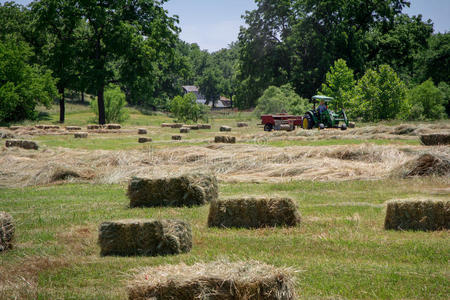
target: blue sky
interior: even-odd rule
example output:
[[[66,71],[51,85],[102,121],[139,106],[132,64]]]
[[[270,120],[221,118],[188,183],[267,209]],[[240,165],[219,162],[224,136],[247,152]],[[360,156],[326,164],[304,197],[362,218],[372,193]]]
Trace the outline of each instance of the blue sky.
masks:
[[[191,43],[196,42],[203,49],[214,51],[226,47],[233,41],[237,40],[239,29],[244,23],[241,18],[245,11],[254,9],[256,6],[253,0],[170,0],[164,5],[171,15],[178,15],[180,18],[180,25],[182,29],[181,35],[181,39]],[[424,20],[432,19],[434,25],[435,31],[442,32],[450,31],[450,0],[410,0],[412,6],[403,11],[409,14],[414,15],[422,14]],[[25,0],[18,0],[17,3],[26,4],[32,2]],[[0,1],[2,3],[6,1]]]

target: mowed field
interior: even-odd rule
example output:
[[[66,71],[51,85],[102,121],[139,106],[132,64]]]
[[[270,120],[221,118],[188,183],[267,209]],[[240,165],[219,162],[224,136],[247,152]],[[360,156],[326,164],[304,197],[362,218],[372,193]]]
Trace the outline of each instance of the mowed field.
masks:
[[[121,130],[107,133],[89,132],[88,139],[76,139],[62,128],[54,131],[30,130],[36,123],[18,124],[24,127],[15,131],[0,129],[21,138],[35,140],[41,148],[36,151],[5,147],[2,140],[0,156],[0,210],[10,213],[16,221],[15,248],[0,254],[0,299],[127,299],[126,283],[137,268],[166,264],[206,262],[222,259],[234,261],[257,260],[274,265],[294,268],[296,276],[296,291],[299,299],[448,299],[450,295],[450,235],[448,231],[422,232],[384,230],[385,202],[392,199],[421,198],[450,199],[450,180],[448,176],[426,176],[404,177],[406,163],[426,152],[450,158],[449,146],[422,147],[417,136],[422,132],[450,131],[450,122],[397,124],[363,124],[344,132],[338,130],[279,132],[267,133],[257,126],[258,120],[249,113],[211,114],[209,119],[212,129],[193,131],[183,135],[182,141],[172,141],[171,136],[180,133],[178,129],[162,128],[160,124],[174,121],[165,114],[148,115],[130,108],[130,117]],[[155,177],[205,171],[214,174],[219,178],[219,197],[262,196],[288,196],[297,202],[302,219],[301,225],[295,228],[235,229],[207,228],[208,206],[188,208],[150,208],[130,209],[126,194],[127,184],[132,176]],[[168,218],[185,220],[193,226],[193,249],[189,254],[161,257],[101,257],[97,241],[99,224],[105,221],[130,218]],[[68,104],[66,124],[82,126],[84,131],[93,118],[87,106]],[[231,135],[237,138],[237,144],[214,144],[215,135]],[[153,143],[138,144],[137,128],[146,128]],[[58,110],[51,110],[41,124],[56,124]],[[218,133],[221,125],[234,127],[231,133]],[[249,127],[236,128],[237,121],[249,122]],[[69,176],[69,170],[78,176]]]

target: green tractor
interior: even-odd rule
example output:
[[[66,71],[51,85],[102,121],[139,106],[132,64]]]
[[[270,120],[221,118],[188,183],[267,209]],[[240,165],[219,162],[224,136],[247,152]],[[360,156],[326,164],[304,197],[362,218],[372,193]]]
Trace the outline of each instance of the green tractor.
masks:
[[[339,128],[342,130],[346,130],[349,125],[349,122],[344,109],[336,113],[328,108],[328,104],[334,100],[333,98],[321,95],[317,95],[312,97],[312,99],[308,102],[313,103],[313,109],[305,113],[302,123],[302,127],[305,129],[320,128],[318,129],[331,128]],[[315,104],[323,102],[317,109]],[[340,121],[342,123],[340,126]]]

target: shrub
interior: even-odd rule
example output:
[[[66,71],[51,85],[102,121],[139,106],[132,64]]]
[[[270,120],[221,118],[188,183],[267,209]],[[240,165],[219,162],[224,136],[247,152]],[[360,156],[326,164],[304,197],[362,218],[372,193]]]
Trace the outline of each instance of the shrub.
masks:
[[[440,119],[445,117],[444,96],[440,89],[436,87],[433,83],[431,79],[430,79],[411,89],[408,93],[408,97],[407,108],[404,112],[401,117],[409,120]]]
[[[201,119],[207,121],[207,114],[209,110],[208,106],[200,104],[196,102],[196,97],[193,93],[189,93],[182,96],[177,96],[173,98],[169,105],[171,113],[181,122],[185,122],[190,121],[196,122]]]
[[[255,107],[255,112],[257,115],[266,114],[283,113],[302,114],[307,110],[308,104],[308,100],[300,97],[301,96],[297,95],[290,85],[285,85],[280,87],[271,86],[266,89],[262,96],[258,99],[256,109]]]
[[[128,113],[124,109],[126,104],[125,95],[118,86],[113,85],[109,85],[105,91],[104,97],[105,105],[105,117],[107,123],[115,122],[120,123],[128,119],[129,117]],[[98,119],[98,107],[97,100],[93,100],[91,103],[91,108],[95,114]]]
[[[354,77],[353,70],[348,67],[345,60],[339,58],[330,69],[330,71],[326,75],[326,82],[322,84],[321,93],[328,96],[332,97],[336,100],[333,103],[334,109],[344,108],[348,107],[355,87],[355,82]]]

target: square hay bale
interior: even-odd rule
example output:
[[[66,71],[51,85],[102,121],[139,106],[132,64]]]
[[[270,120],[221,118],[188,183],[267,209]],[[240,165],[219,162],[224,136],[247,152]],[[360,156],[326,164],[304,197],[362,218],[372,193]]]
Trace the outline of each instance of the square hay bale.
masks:
[[[5,212],[1,211],[0,212],[0,252],[7,250],[12,248],[13,244],[14,235],[15,229],[15,227],[12,216]]]
[[[420,138],[422,144],[427,145],[450,145],[450,134],[446,133],[439,133],[437,134],[431,134],[421,135]]]
[[[130,200],[130,207],[144,207],[167,206],[174,206],[179,207],[186,206],[203,205],[218,198],[218,185],[216,177],[211,175],[195,174],[191,175],[184,175],[177,177],[160,178],[156,179],[134,178],[130,181],[128,188],[128,196]]]
[[[421,230],[425,231],[446,230],[450,229],[450,200],[432,199],[407,199],[405,200],[394,200],[387,202],[387,205],[385,221],[385,229],[402,230]]]
[[[209,124],[200,124],[198,125],[199,129],[203,129],[203,130],[207,129],[211,129],[211,125]]]
[[[86,132],[77,132],[79,133],[74,133],[74,138],[86,138],[88,137],[88,133]]]
[[[68,131],[76,131],[81,130],[81,127],[75,126],[67,126],[64,128]]]
[[[173,135],[172,138],[172,140],[182,140],[182,137],[179,135]]]
[[[348,127],[351,128],[355,128],[356,126],[357,125],[353,122],[349,122],[349,123]]]
[[[277,197],[271,198],[258,198],[248,197],[250,198],[232,199],[222,199],[211,202],[208,219],[208,227],[243,228],[255,228],[281,226],[296,226],[300,224],[301,218],[296,204],[291,198],[281,198]]]
[[[228,126],[221,126],[220,129],[221,132],[231,132],[232,128]]]
[[[98,130],[102,128],[103,126],[95,124],[90,124],[92,125],[87,125],[87,129],[90,130]]]
[[[391,174],[396,177],[402,177],[404,178],[418,176],[446,176],[450,175],[450,159],[446,156],[442,155],[438,155],[431,153],[424,153],[418,157],[411,160],[392,170]]]
[[[158,300],[190,300],[199,299],[222,300],[236,300],[240,299],[251,300],[292,300],[296,298],[293,270],[286,268],[279,268],[256,261],[236,262],[217,261],[208,263],[197,263],[191,266],[185,264],[150,267],[140,270],[128,284],[128,298],[135,300],[153,299]]]
[[[116,130],[121,129],[121,125],[119,124],[107,124],[106,127],[106,129],[111,130]]]
[[[56,125],[43,125],[43,129],[46,130],[55,130],[60,129],[60,127]]]
[[[215,138],[214,142],[217,143],[236,143],[236,137],[228,136],[215,136]]]
[[[39,150],[37,149],[39,148],[36,142],[32,141],[24,140],[19,140],[14,139],[10,140],[6,140],[5,146],[8,147],[17,147],[25,149]]]
[[[186,127],[182,127],[181,129],[180,127],[180,133],[189,133],[190,132],[190,128]]]
[[[141,129],[138,129],[138,133],[139,135],[143,135],[147,134],[147,130],[143,128],[139,128]]]
[[[152,142],[152,138],[146,138],[142,137],[138,139],[138,142],[141,143],[145,143]]]
[[[237,125],[237,127],[241,128],[244,127],[248,127],[249,126],[248,123],[244,122],[238,122]]]
[[[170,127],[174,129],[178,129],[184,126],[183,125],[182,123],[172,123]]]
[[[161,126],[163,128],[171,128],[172,124],[168,123],[162,123]]]
[[[110,255],[127,256],[139,255],[148,256],[172,255],[189,252],[192,247],[192,237],[191,228],[189,224],[185,222],[176,220],[156,220],[149,219],[145,220],[125,220],[105,222],[100,225],[98,242],[100,246],[102,256]]]

